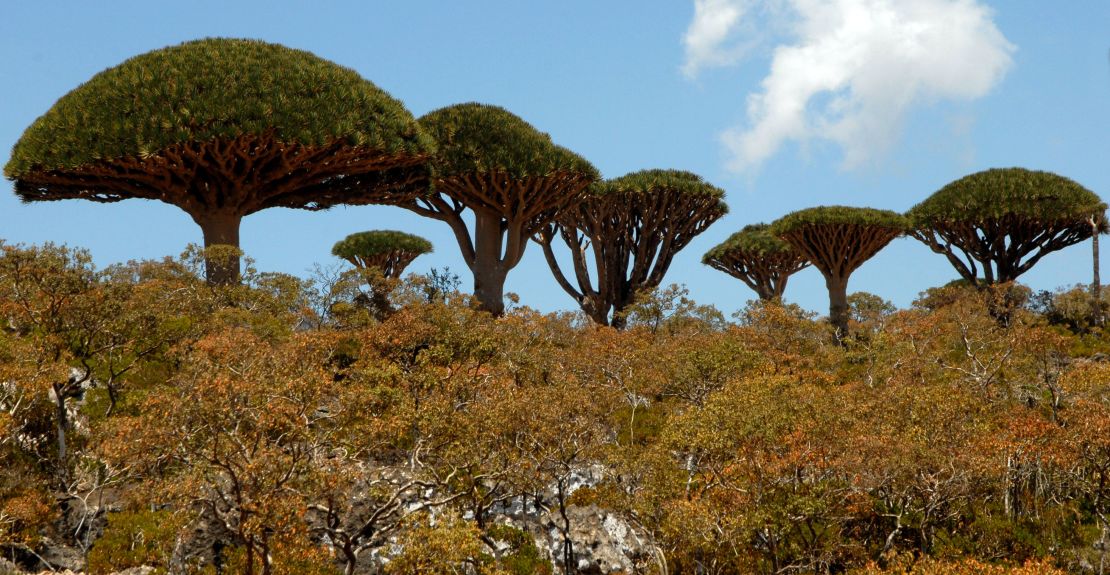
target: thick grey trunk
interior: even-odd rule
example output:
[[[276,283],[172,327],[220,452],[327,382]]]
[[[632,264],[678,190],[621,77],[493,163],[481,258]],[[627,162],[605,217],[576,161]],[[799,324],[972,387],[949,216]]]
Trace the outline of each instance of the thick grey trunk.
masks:
[[[194,220],[202,228],[205,249],[218,245],[225,245],[239,248],[239,232],[242,216],[237,214],[220,213],[219,212],[200,215],[193,215]],[[240,258],[236,256],[206,259],[206,280],[209,285],[231,285],[237,283],[240,277]]]
[[[481,308],[498,317],[504,314],[504,285],[508,271],[502,260],[503,243],[502,220],[500,215],[477,212],[475,216],[475,257],[471,267],[474,277],[474,295]]]
[[[482,309],[497,317],[504,315],[504,285],[507,274],[498,269],[485,269],[476,267],[474,271],[474,295]]]
[[[840,278],[829,276],[826,279],[826,284],[829,294],[830,303],[829,320],[835,330],[835,340],[841,344],[848,335],[849,308],[847,300],[847,290],[848,278]]]

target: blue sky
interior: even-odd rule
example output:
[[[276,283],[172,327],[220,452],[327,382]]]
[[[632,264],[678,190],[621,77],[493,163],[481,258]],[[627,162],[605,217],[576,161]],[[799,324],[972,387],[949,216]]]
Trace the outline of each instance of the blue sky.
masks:
[[[165,3],[118,1],[110,2],[28,2],[9,5],[0,24],[0,149],[4,159],[24,129],[61,96],[96,73],[139,53],[196,38],[216,36],[257,38],[306,50],[349,67],[397,97],[417,116],[445,105],[473,100],[504,106],[593,162],[607,178],[650,167],[692,170],[726,190],[731,212],[676,257],[665,282],[685,283],[696,300],[732,313],[755,295],[738,281],[699,264],[702,253],[747,223],[772,220],[791,210],[822,204],[860,205],[903,211],[953,179],[985,168],[1015,166],[1055,171],[1110,199],[1110,3],[1099,0],[1052,2],[1033,0],[567,0],[562,2],[474,1],[341,2],[209,1]],[[76,201],[21,205],[7,184],[0,198],[0,236],[9,242],[70,244],[89,248],[99,264],[177,254],[201,234],[189,217],[173,206],[137,200],[105,205]],[[414,261],[410,271],[449,267],[469,286],[471,277],[447,226],[392,206],[341,207],[320,214],[277,208],[246,217],[241,244],[261,269],[306,275],[314,263],[331,264],[330,245],[350,233],[370,229],[402,229],[431,239],[437,251]],[[866,290],[906,307],[920,291],[956,277],[948,262],[911,239],[899,239],[853,274],[849,290]],[[573,308],[573,301],[557,287],[534,244],[506,284],[525,304],[547,311]],[[1047,257],[1022,279],[1037,290],[1090,281],[1089,243]],[[820,273],[810,268],[793,277],[785,297],[810,309],[826,311],[827,299]]]

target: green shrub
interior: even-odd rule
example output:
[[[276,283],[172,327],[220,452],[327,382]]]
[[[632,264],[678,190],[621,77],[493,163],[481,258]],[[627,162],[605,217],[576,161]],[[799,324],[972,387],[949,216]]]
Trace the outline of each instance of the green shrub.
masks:
[[[165,573],[175,545],[177,534],[183,529],[182,520],[168,510],[154,511],[126,511],[110,514],[103,534],[89,551],[87,569],[91,575],[104,575],[125,569],[144,565],[155,567],[155,574]]]
[[[501,558],[501,567],[505,572],[515,575],[551,575],[552,569],[550,562],[543,558],[531,535],[524,531],[507,525],[493,525],[487,529],[487,535],[492,539],[508,543],[510,551]]]

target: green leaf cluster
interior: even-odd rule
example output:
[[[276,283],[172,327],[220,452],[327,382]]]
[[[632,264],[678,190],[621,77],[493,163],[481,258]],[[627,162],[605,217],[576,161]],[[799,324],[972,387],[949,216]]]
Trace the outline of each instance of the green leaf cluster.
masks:
[[[607,180],[594,184],[591,189],[591,193],[601,196],[618,193],[648,193],[663,189],[681,194],[698,195],[705,195],[723,200],[725,194],[724,190],[707,182],[700,176],[691,172],[679,170],[651,169],[634,172],[617,178]],[[727,209],[722,200],[721,207]]]
[[[493,172],[503,172],[514,178],[523,178],[549,175],[555,172],[570,172],[587,174],[596,179],[599,173],[587,160],[566,148],[554,144],[549,135],[539,131],[519,117],[500,107],[475,103],[463,103],[432,111],[419,119],[420,126],[439,144],[434,166],[441,177],[452,177]]]
[[[111,512],[107,517],[107,526],[88,554],[87,568],[93,575],[103,575],[134,567],[147,566],[154,567],[153,574],[163,574],[170,561],[177,535],[182,527],[182,519],[165,510],[155,511],[140,511]]]
[[[433,252],[433,246],[429,241],[419,236],[398,231],[388,230],[375,230],[350,234],[332,247],[332,254],[340,258],[367,257],[395,251],[402,251],[419,255]]]
[[[873,226],[904,231],[909,226],[905,217],[893,211],[870,208],[839,206],[821,206],[796,211],[788,214],[773,222],[768,231],[778,237],[804,226],[845,224],[861,226]]]
[[[783,253],[794,250],[789,244],[770,233],[770,225],[763,223],[749,224],[730,236],[723,242],[714,247],[703,256],[703,263],[724,258],[729,254],[740,252],[760,256]]]
[[[1010,216],[1019,216],[1037,221],[1071,221],[1095,215],[1101,216],[1107,207],[1098,196],[1071,179],[1049,172],[1014,167],[990,169],[966,176],[948,184],[909,211],[907,215],[916,227],[928,227],[942,222],[961,221],[988,221]]]
[[[72,169],[100,160],[153,155],[173,144],[272,133],[279,141],[319,146],[342,138],[352,145],[398,154],[426,155],[434,152],[434,142],[424,134],[403,104],[352,70],[320,58],[308,52],[254,40],[210,38],[144,53],[100,73],[64,96],[30,126],[14,147],[4,175],[13,180],[35,170]]]

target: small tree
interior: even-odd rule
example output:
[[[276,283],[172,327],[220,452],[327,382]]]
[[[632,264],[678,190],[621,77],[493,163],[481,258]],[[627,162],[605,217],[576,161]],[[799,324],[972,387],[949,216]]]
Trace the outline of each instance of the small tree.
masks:
[[[810,265],[806,258],[789,244],[769,233],[767,224],[753,224],[747,226],[707,252],[702,259],[702,263],[723,272],[742,281],[757,293],[760,300],[765,301],[781,299],[790,276]]]
[[[675,254],[728,211],[723,201],[724,191],[706,182],[694,173],[674,170],[645,170],[594,185],[586,200],[561,212],[556,220],[543,228],[536,239],[543,247],[546,259],[560,286],[579,303],[585,313],[599,325],[624,326],[623,312],[633,301],[636,294],[659,286]],[[573,287],[561,270],[553,252],[552,243],[558,235],[570,250],[578,288]],[[586,250],[591,250],[597,277],[596,288],[591,280]]]
[[[425,192],[427,185],[426,161],[435,148],[401,103],[354,72],[306,52],[257,41],[226,39],[206,39],[148,52],[102,72],[66,95],[26,130],[5,167],[5,176],[15,181],[15,192],[24,202],[72,199],[111,202],[132,198],[160,200],[185,210],[203,230],[205,246],[220,244],[238,247],[240,221],[244,216],[273,206],[318,210],[338,204],[385,203]],[[238,257],[226,264],[207,266],[209,283],[226,284],[238,280]]]
[[[892,240],[905,232],[907,225],[904,217],[892,211],[852,207],[832,206],[804,209],[784,216],[771,225],[770,232],[787,242],[813,264],[824,276],[830,299],[829,321],[836,328],[836,339],[841,342],[847,334],[849,311],[847,296],[847,286],[850,275],[861,265],[876,254]]]
[[[1105,215],[1106,205],[1096,195],[1070,179],[1052,173],[1018,168],[987,170],[966,176],[949,184],[907,212],[911,224],[910,235],[924,243],[934,252],[945,255],[961,277],[977,287],[1014,281],[1047,254],[1083,241],[1107,230]]]
[[[333,246],[332,254],[349,262],[357,268],[365,270],[373,268],[379,270],[384,277],[398,280],[406,267],[416,258],[433,251],[432,244],[422,237],[398,231],[377,230],[351,234]]]
[[[351,234],[333,246],[332,254],[349,262],[362,273],[371,290],[371,301],[376,316],[381,320],[393,311],[388,298],[392,290],[391,281],[399,279],[404,270],[413,260],[421,255],[432,252],[432,244],[424,238],[398,231],[378,230]]]
[[[440,145],[434,161],[436,173],[432,195],[413,197],[403,206],[421,215],[446,222],[454,232],[464,259],[474,274],[474,295],[483,309],[498,316],[504,312],[503,291],[508,272],[520,262],[529,238],[555,217],[556,213],[579,202],[587,187],[599,177],[596,169],[580,156],[553,143],[548,135],[540,132],[518,117],[499,107],[473,103],[466,103],[439,109],[420,118],[419,123]],[[474,215],[474,230],[472,235],[462,215],[468,208]]]

